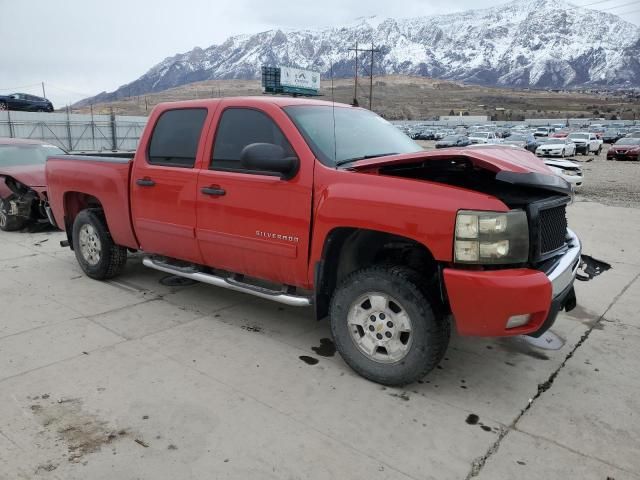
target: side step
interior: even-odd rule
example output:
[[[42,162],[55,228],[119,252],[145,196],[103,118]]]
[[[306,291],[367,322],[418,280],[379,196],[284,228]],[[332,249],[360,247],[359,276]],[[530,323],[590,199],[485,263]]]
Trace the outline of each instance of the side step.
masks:
[[[218,276],[201,272],[191,268],[186,268],[176,267],[164,262],[158,261],[150,257],[143,258],[143,265],[167,273],[220,287],[253,295],[262,298],[271,300],[292,306],[302,307],[311,305],[311,297],[299,296],[248,284],[231,278],[225,278]]]

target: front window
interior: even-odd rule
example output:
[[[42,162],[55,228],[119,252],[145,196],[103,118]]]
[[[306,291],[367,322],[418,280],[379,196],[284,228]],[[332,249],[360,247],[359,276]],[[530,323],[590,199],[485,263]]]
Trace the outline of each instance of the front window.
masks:
[[[623,138],[617,141],[615,145],[640,145],[640,138],[636,138],[630,137],[628,138]]]
[[[568,138],[573,139],[579,139],[584,140],[589,139],[589,135],[587,134],[583,134],[578,133],[574,134],[570,134]]]
[[[0,145],[0,167],[5,167],[27,165],[44,165],[48,156],[61,155],[66,154],[63,150],[55,146],[51,145],[23,144],[9,144],[7,145]]]
[[[312,106],[290,106],[284,108],[318,159],[325,165],[333,167],[352,160],[371,158],[395,154],[410,153],[422,151],[420,146],[388,122],[377,115],[367,110],[351,107],[316,105]]]

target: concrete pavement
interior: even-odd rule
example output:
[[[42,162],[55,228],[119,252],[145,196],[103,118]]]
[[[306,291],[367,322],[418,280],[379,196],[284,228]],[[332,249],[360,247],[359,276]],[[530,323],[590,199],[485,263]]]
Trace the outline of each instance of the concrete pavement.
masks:
[[[71,251],[59,248],[60,233],[0,233],[0,479],[91,479],[288,478],[488,479],[591,478],[640,479],[640,420],[638,416],[640,341],[640,258],[636,246],[640,233],[640,210],[609,207],[583,202],[570,207],[569,224],[581,235],[586,253],[612,264],[614,268],[588,282],[577,282],[579,308],[560,317],[553,329],[563,345],[557,350],[541,350],[520,339],[454,338],[442,364],[423,381],[400,390],[382,387],[357,377],[330,348],[327,323],[314,321],[309,310],[288,307],[204,285],[168,286],[159,283],[166,275],[142,267],[139,256],[132,255],[123,277],[104,283],[89,280],[81,272]],[[311,366],[298,358],[304,354],[319,361]]]

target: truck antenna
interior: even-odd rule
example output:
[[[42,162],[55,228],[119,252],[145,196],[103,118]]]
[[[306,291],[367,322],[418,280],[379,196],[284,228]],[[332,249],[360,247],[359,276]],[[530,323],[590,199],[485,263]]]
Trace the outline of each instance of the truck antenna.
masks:
[[[333,125],[334,147],[334,162],[337,163],[337,146],[336,131],[335,108],[334,84],[333,67],[333,61],[331,60],[330,66],[331,88],[332,107]]]

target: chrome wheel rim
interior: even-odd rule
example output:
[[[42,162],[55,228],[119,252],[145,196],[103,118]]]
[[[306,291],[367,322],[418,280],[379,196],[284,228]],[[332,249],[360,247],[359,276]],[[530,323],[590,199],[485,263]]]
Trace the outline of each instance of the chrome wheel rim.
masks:
[[[386,364],[399,362],[406,356],[410,349],[413,337],[411,319],[402,305],[398,300],[384,293],[378,292],[369,292],[359,297],[350,307],[347,319],[349,333],[354,345],[369,359],[376,362]]]
[[[101,256],[101,242],[94,227],[89,224],[84,224],[79,231],[79,245],[81,254],[83,258],[89,265],[94,266],[99,263]]]
[[[6,203],[4,200],[0,199],[0,226],[2,227],[6,227],[8,219],[8,215],[6,209]]]

